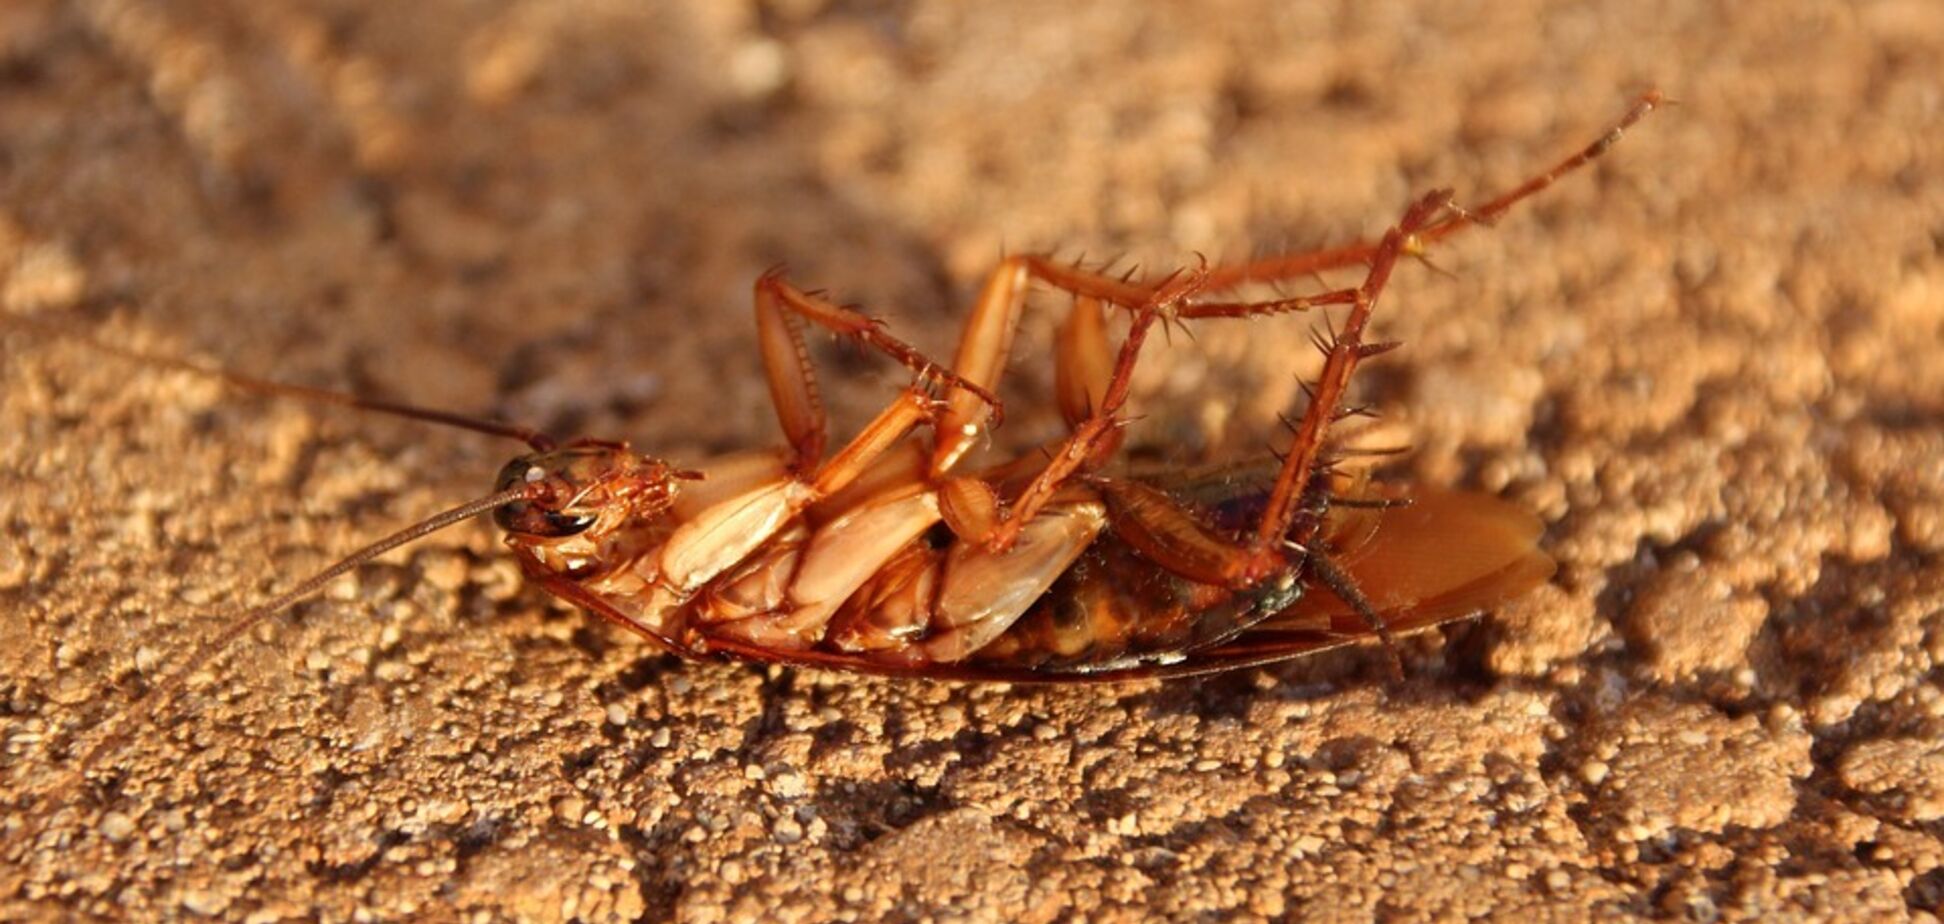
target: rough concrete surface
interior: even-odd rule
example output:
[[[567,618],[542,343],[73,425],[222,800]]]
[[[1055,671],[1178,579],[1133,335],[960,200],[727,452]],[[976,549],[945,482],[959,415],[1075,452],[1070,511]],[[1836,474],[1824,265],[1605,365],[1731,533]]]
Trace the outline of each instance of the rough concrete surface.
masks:
[[[15,330],[0,340],[0,917],[384,920],[1418,920],[1619,917],[1935,920],[1944,889],[1944,116],[1944,8],[1926,0],[1831,3],[1136,3],[532,0],[505,2],[10,0],[0,5],[0,296],[6,312],[62,319],[119,345],[275,377],[621,437],[680,461],[777,440],[753,344],[748,285],[770,264],[871,308],[920,345],[945,353],[982,272],[1007,248],[1117,256],[1154,268],[1373,234],[1427,188],[1487,193],[1585,142],[1649,85],[1676,97],[1603,161],[1501,222],[1403,269],[1374,326],[1409,347],[1369,366],[1357,387],[1415,452],[1387,475],[1499,492],[1544,515],[1558,578],[1486,620],[1408,644],[1409,680],[1392,687],[1367,649],[1194,683],[1035,689],[914,683],[672,661],[523,585],[486,524],[465,524],[366,567],[241,644],[77,790],[62,789],[73,755],[222,616],[400,524],[484,491],[512,443],[261,397]],[[1152,348],[1137,388],[1138,440],[1183,463],[1260,451],[1315,362],[1301,318],[1219,326]],[[1008,440],[1052,433],[1049,296],[1021,335]],[[837,419],[853,427],[901,383],[881,362],[826,344],[816,350]]]

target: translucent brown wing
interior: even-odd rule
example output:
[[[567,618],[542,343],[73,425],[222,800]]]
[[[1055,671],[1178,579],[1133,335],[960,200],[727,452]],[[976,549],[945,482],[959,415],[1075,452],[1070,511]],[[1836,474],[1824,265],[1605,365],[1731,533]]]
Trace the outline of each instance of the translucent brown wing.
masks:
[[[1544,526],[1532,514],[1490,495],[1429,489],[1414,492],[1410,506],[1358,512],[1333,531],[1338,541],[1351,538],[1332,555],[1395,631],[1403,632],[1474,614],[1524,594],[1549,578],[1555,571],[1554,561],[1536,546]],[[1290,630],[1366,633],[1360,618],[1345,603],[1325,589],[1315,587],[1296,605],[1255,628],[1255,632]]]

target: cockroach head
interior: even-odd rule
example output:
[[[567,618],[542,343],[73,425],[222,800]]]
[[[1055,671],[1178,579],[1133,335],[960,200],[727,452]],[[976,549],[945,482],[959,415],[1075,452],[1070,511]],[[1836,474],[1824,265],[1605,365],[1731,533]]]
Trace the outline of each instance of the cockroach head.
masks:
[[[677,470],[662,461],[634,453],[624,445],[608,443],[581,443],[524,455],[509,462],[499,473],[497,491],[526,487],[527,496],[494,509],[495,524],[513,536],[529,539],[561,539],[578,535],[601,524],[611,529],[632,518],[654,518],[667,510],[676,495],[681,481],[698,477],[694,473]]]

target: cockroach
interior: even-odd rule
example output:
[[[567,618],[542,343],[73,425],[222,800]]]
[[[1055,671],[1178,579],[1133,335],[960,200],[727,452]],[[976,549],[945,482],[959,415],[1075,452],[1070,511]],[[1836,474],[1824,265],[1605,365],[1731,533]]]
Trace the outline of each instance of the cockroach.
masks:
[[[949,366],[929,359],[868,316],[793,285],[777,270],[754,282],[757,343],[785,446],[687,467],[605,440],[558,441],[532,428],[267,381],[161,358],[148,361],[208,373],[246,390],[363,408],[523,440],[532,450],[504,466],[492,491],[371,543],[240,615],[161,675],[150,694],[122,713],[80,765],[82,771],[177,695],[190,677],[246,632],[364,562],[437,530],[489,512],[528,577],[548,592],[684,658],[737,660],[911,678],[1039,683],[1179,678],[1263,665],[1375,639],[1398,671],[1397,637],[1468,617],[1527,593],[1554,573],[1535,516],[1493,496],[1424,487],[1409,496],[1370,487],[1340,471],[1328,430],[1346,415],[1345,392],[1359,364],[1398,345],[1365,339],[1371,315],[1398,263],[1467,228],[1492,223],[1516,204],[1599,157],[1664,98],[1649,91],[1594,142],[1504,193],[1467,208],[1445,189],[1416,198],[1380,238],[1228,265],[1199,265],[1151,280],[1116,277],[1036,256],[1008,256],[986,280]],[[1342,323],[1316,339],[1326,358],[1278,463],[1206,471],[1140,472],[1120,462],[1130,384],[1143,347],[1156,327],[1310,312],[1347,307]],[[1056,337],[1055,394],[1067,435],[1003,463],[969,471],[962,462],[1004,419],[996,391],[1030,287],[1039,284],[1072,297]],[[827,423],[805,342],[806,324],[821,328],[906,366],[913,381],[845,445],[827,452]],[[1360,284],[1255,302],[1221,297],[1250,284],[1280,284],[1361,265]],[[1127,332],[1112,345],[1108,312],[1120,314]]]

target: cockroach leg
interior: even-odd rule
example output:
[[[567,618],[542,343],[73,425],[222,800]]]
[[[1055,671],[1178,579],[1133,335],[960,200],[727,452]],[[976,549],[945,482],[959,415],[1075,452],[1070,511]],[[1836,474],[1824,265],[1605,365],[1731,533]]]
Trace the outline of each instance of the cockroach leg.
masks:
[[[1400,255],[1421,255],[1427,246],[1467,227],[1493,221],[1520,202],[1603,155],[1633,124],[1664,102],[1659,91],[1649,91],[1595,142],[1513,188],[1476,206],[1457,208],[1449,190],[1436,192],[1421,199],[1374,245],[1363,244],[1211,271],[1208,289],[1305,273],[1362,261],[1370,266],[1364,282],[1351,292],[1352,311],[1330,344],[1325,366],[1314,388],[1311,403],[1299,426],[1254,539],[1259,551],[1285,541],[1307,543],[1309,536],[1288,536],[1304,488],[1321,459],[1326,427],[1335,419],[1351,374],[1360,360],[1389,348],[1383,344],[1363,344],[1362,334],[1376,300]],[[1336,292],[1313,298],[1336,297]]]
[[[1137,324],[1143,311],[1161,310],[1162,320],[1249,316],[1303,310],[1320,305],[1347,303],[1349,290],[1269,303],[1187,305],[1187,292],[1171,299],[1164,293],[1173,277],[1153,283],[1127,281],[1028,254],[1006,257],[988,277],[959,339],[953,370],[963,379],[991,392],[1006,365],[1030,284],[1035,280],[1076,297],[1073,307],[1060,329],[1056,371],[1062,413],[1071,427],[1080,428],[1103,404],[1116,362],[1107,341],[1103,304],[1111,304],[1128,311]],[[955,389],[947,396],[948,408],[937,427],[931,469],[934,478],[948,473],[989,427],[987,401],[977,393]],[[1096,432],[1088,439],[1096,450],[1118,430]],[[1196,286],[1196,291],[1207,290],[1205,281]]]
[[[1090,296],[1078,296],[1056,333],[1055,356],[1055,388],[1058,405],[1069,427],[1076,426],[1088,418],[1104,399],[1113,372],[1114,354],[1107,337],[1105,315],[1100,300]]]
[[[994,389],[1008,359],[1030,275],[1026,263],[1020,258],[1007,258],[988,277],[959,337],[954,358],[954,371],[964,379],[990,391]],[[990,426],[988,409],[975,393],[954,389],[946,395],[946,408],[936,429],[929,473],[935,478],[944,476],[978,440],[983,430]]]
[[[1223,318],[1248,318],[1307,311],[1326,306],[1355,304],[1359,288],[1345,288],[1309,295],[1253,302],[1205,302],[1183,305],[1175,310],[1174,317],[1184,321]]]
[[[1177,274],[1161,281],[1151,291],[1147,301],[1134,307],[1129,329],[1104,383],[1094,369],[1105,350],[1104,319],[1098,319],[1099,303],[1087,297],[1078,298],[1060,335],[1057,376],[1061,381],[1062,410],[1073,429],[995,529],[980,539],[993,549],[1006,549],[1016,540],[1023,523],[1039,511],[1068,480],[1103,463],[1117,445],[1122,431],[1118,412],[1124,407],[1140,351],[1155,321],[1254,317],[1309,310],[1326,305],[1355,304],[1371,286],[1331,291],[1308,296],[1252,302],[1196,303],[1191,299],[1206,287],[1206,271]],[[1383,272],[1386,279],[1395,257],[1395,246]],[[951,431],[941,425],[941,437]]]
[[[1211,586],[1240,587],[1252,557],[1248,548],[1209,528],[1166,492],[1131,478],[1099,478],[1093,483],[1105,502],[1116,537],[1171,573]]]
[[[858,311],[797,288],[784,279],[780,270],[772,270],[756,282],[759,318],[767,310],[787,311],[841,336],[876,350],[910,369],[922,380],[934,380],[958,391],[969,392],[997,418],[1003,418],[1003,406],[990,389],[931,359],[916,349],[886,332],[881,322]],[[798,377],[804,376],[807,366],[802,359],[785,360],[771,366],[767,355],[771,348],[766,346],[766,365],[787,370],[792,362],[796,364]],[[814,381],[805,378],[805,386],[814,404]],[[780,354],[785,346],[796,348],[785,340],[774,349]]]
[[[754,307],[759,346],[774,409],[793,453],[792,466],[799,475],[812,470],[821,462],[827,436],[827,417],[803,335],[800,317],[782,307],[777,287],[766,274],[754,286]]]
[[[990,392],[1005,364],[1030,282],[1035,280],[1095,304],[1091,310],[1075,305],[1078,318],[1105,302],[1135,313],[1154,300],[1160,284],[1128,281],[1029,254],[1005,258],[987,279],[959,343],[954,369],[964,378]],[[1447,201],[1443,216],[1416,230],[1402,242],[1402,253],[1420,257],[1430,245],[1472,226],[1489,225],[1520,202],[1606,153],[1630,127],[1666,101],[1657,90],[1643,94],[1599,139],[1510,190],[1469,207]],[[1207,268],[1196,290],[1202,294],[1225,291],[1250,283],[1271,283],[1314,276],[1324,271],[1374,263],[1385,243],[1381,239]],[[932,462],[933,476],[944,474],[978,441],[987,411],[983,397],[956,389],[948,396],[949,409],[939,422]],[[1342,289],[1311,295],[1264,302],[1223,302],[1183,303],[1165,320],[1246,317],[1307,310],[1324,305],[1354,304],[1356,289]],[[1079,377],[1061,386],[1062,411],[1076,428],[1088,414],[1077,412],[1082,394],[1097,399],[1103,394],[1086,392]],[[1074,369],[1091,368],[1088,362],[1075,361]],[[1062,362],[1070,357],[1063,338]]]
[[[1442,211],[1452,194],[1446,189],[1423,196],[1408,208],[1401,220],[1386,233],[1373,256],[1365,280],[1353,292],[1352,310],[1330,344],[1325,364],[1313,389],[1312,399],[1295,432],[1254,537],[1253,547],[1264,556],[1265,567],[1272,567],[1277,556],[1270,554],[1288,540],[1306,545],[1311,537],[1288,535],[1311,475],[1321,460],[1327,426],[1333,421],[1356,365],[1364,356],[1362,336],[1376,302],[1408,242]]]
[[[1447,215],[1418,232],[1406,248],[1407,254],[1418,256],[1429,246],[1469,227],[1492,224],[1518,203],[1543,190],[1567,174],[1604,155],[1638,121],[1668,101],[1660,91],[1648,91],[1637,98],[1633,106],[1592,143],[1508,191],[1474,205],[1452,208]],[[1309,251],[1281,254],[1257,260],[1215,266],[1211,269],[1203,291],[1218,292],[1253,283],[1268,283],[1309,277],[1325,271],[1370,263],[1382,245],[1381,239]]]
[[[1531,177],[1513,189],[1477,205],[1451,210],[1450,214],[1418,235],[1418,248],[1440,240],[1467,226],[1492,223],[1519,202],[1547,188],[1563,176],[1586,165],[1604,155],[1624,136],[1625,132],[1654,109],[1669,102],[1659,90],[1643,93],[1630,109],[1597,139],[1548,169]]]
[[[1311,572],[1327,588],[1354,611],[1368,629],[1378,637],[1386,655],[1387,672],[1393,682],[1402,682],[1404,675],[1401,653],[1395,637],[1385,619],[1358,586],[1355,580],[1332,560],[1329,554],[1319,549],[1313,549],[1308,552],[1306,563]]]
[[[825,498],[843,489],[861,476],[881,457],[920,424],[935,419],[940,412],[938,403],[929,397],[920,382],[905,390],[839,452],[815,471],[808,480],[817,498]]]
[[[1062,264],[1042,256],[1016,255],[1005,258],[989,275],[962,332],[954,359],[954,370],[966,380],[988,391],[994,389],[1007,361],[1028,290],[1034,279],[1073,296],[1079,301],[1074,310],[1098,312],[1101,303],[1112,304],[1137,314],[1156,300],[1160,284],[1137,283]],[[985,401],[976,394],[955,389],[948,396],[948,408],[937,429],[931,468],[934,477],[948,472],[991,426]],[[1096,371],[1105,373],[1109,360],[1103,321],[1093,326],[1099,333]],[[1070,425],[1086,416],[1068,413]],[[1093,344],[1075,344],[1076,349],[1094,349]],[[1069,360],[1067,348],[1062,347],[1061,362]],[[1104,373],[1094,380],[1104,384]]]
[[[695,652],[653,627],[627,614],[600,596],[568,577],[547,573],[523,562],[523,570],[546,591],[601,618],[638,635],[670,653],[685,658],[695,658]]]
[[[1075,425],[1044,468],[1039,472],[992,532],[982,539],[989,550],[1002,551],[1011,548],[1026,525],[1074,475],[1102,462],[1102,448],[1117,437],[1124,422],[1118,415],[1128,396],[1140,352],[1154,324],[1198,290],[1202,277],[1201,271],[1174,273],[1155,288],[1148,301],[1135,308],[1129,331],[1123,340],[1112,371],[1095,409]]]

